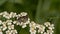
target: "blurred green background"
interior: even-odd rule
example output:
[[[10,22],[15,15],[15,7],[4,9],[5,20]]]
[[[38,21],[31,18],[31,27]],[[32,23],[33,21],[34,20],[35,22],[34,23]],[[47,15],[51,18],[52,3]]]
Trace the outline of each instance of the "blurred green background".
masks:
[[[0,0],[0,12],[6,11],[11,12],[11,11],[19,13],[22,12],[27,12],[31,20],[35,21],[37,23],[42,24],[47,21],[48,21],[55,24],[55,30],[54,34],[60,34],[60,0]],[[24,29],[23,29],[19,26],[15,26],[15,27],[18,31],[19,33],[17,34],[29,34],[29,33],[28,30],[29,32],[29,27],[27,27]]]

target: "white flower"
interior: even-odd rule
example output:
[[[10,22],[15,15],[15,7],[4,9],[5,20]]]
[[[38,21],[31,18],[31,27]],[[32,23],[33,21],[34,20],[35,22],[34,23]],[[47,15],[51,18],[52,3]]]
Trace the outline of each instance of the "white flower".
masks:
[[[0,34],[3,34],[3,32],[0,32]]]
[[[7,18],[5,19],[10,19],[9,15],[7,14],[8,15],[3,15],[3,17]]]
[[[36,22],[35,24],[33,20],[29,25],[30,29],[30,33],[32,34],[36,34],[36,29],[35,31],[36,27]]]
[[[16,24],[17,22],[18,21],[13,21],[13,24]]]
[[[12,20],[8,20],[5,22],[12,22]]]
[[[8,20],[6,21],[7,25],[11,25],[12,24],[12,20]]]
[[[6,34],[17,34],[17,30],[13,29],[15,30],[8,30],[7,29]]]
[[[0,28],[0,34],[3,34],[2,30]]]
[[[5,19],[10,19],[9,14],[10,13],[4,12],[3,13],[3,17],[7,18]]]
[[[33,20],[29,25],[30,28],[32,28],[36,29],[36,22],[35,24]]]
[[[17,22],[16,25],[20,25],[21,27],[21,23]]]
[[[7,25],[11,25],[12,24],[12,20],[8,20],[6,21]]]
[[[12,18],[16,17],[16,13],[10,12],[10,18],[11,18],[14,17]]]
[[[38,28],[38,33],[43,33],[45,31],[45,27],[43,25],[39,25],[41,26]]]
[[[6,34],[11,34],[11,32],[12,31],[8,30],[7,29]]]
[[[10,22],[8,23],[6,24],[8,25],[12,25],[12,23]]]
[[[21,22],[20,24],[18,21],[17,25],[23,26],[21,27],[23,28],[27,27],[25,23]]]
[[[2,31],[4,31],[8,28],[6,27],[2,29],[4,30]]]
[[[24,23],[17,22],[19,21],[14,21],[13,24],[20,25],[20,26]]]
[[[49,34],[51,33],[45,32],[42,34]]]
[[[8,14],[7,11],[2,12],[3,14],[4,16],[4,14],[7,15]]]
[[[34,28],[30,28],[30,34],[36,34],[36,30]]]
[[[46,22],[43,24],[47,27],[50,26],[50,22]]]
[[[26,24],[22,25],[22,28],[25,28],[26,26]]]
[[[13,16],[13,12],[10,12],[9,16],[10,15],[9,17],[11,18]]]
[[[55,32],[52,30],[47,30],[47,33],[52,34]]]
[[[47,34],[45,31],[43,34]]]
[[[54,28],[54,24],[51,24],[48,28],[51,30],[55,29]]]
[[[22,16],[26,16],[28,14],[26,12],[22,12],[21,15]]]
[[[7,27],[4,23],[2,27],[3,29],[4,32],[7,28]]]
[[[9,30],[14,29],[14,25],[9,25],[8,28]]]
[[[17,34],[17,30],[11,30],[11,33],[13,34]]]
[[[13,13],[13,18],[16,17],[16,13]]]
[[[2,25],[6,24],[5,25],[8,23],[7,22],[3,22]]]
[[[0,25],[2,25],[2,21],[0,19]]]
[[[17,19],[22,16],[19,14],[15,16],[17,17]]]
[[[39,28],[40,26],[40,24],[36,24],[36,28]]]

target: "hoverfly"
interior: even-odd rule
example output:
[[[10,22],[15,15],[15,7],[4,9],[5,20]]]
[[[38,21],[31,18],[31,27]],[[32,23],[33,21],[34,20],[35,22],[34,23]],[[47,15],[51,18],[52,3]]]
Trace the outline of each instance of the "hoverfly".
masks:
[[[21,24],[21,22],[25,23],[28,19],[28,15],[24,16],[22,16],[18,18],[18,20]]]

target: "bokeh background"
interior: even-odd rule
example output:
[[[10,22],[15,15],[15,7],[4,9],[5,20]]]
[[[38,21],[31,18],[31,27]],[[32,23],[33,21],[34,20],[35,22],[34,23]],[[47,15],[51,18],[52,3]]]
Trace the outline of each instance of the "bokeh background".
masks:
[[[6,11],[11,12],[13,11],[14,12],[18,13],[23,12],[27,12],[31,20],[36,22],[37,23],[42,24],[47,21],[48,21],[55,24],[55,28],[54,32],[55,30],[54,34],[60,34],[60,0],[0,0],[0,12]],[[15,26],[15,27],[18,31],[19,33],[17,34],[29,34],[29,27],[27,27],[23,29],[19,26]],[[3,18],[3,20],[4,20],[4,19]]]

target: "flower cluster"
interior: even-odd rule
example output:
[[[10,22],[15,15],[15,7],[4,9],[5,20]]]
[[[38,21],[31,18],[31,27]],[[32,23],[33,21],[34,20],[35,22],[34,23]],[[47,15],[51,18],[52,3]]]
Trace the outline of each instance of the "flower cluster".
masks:
[[[54,31],[54,24],[49,23],[51,22],[46,22],[42,25],[43,24],[38,24],[33,21],[30,21],[30,18],[29,18],[27,13],[25,12],[23,12],[19,14],[12,12],[8,13],[7,11],[1,12],[0,15],[2,17],[4,17],[8,20],[4,21],[0,20],[0,34],[3,34],[4,31],[6,34],[18,34],[17,30],[13,27],[16,25],[18,26],[18,25],[23,27],[21,28],[23,28],[27,27],[27,23],[28,24],[30,28],[29,32],[31,33],[29,34],[34,34],[38,33],[43,34],[53,34],[54,33],[53,29]],[[11,18],[16,18],[16,20],[12,20]]]
[[[31,34],[36,34],[36,32],[40,33],[41,34],[53,34],[54,33],[53,29],[54,31],[54,24],[49,23],[51,22],[45,22],[43,25],[39,24],[34,23],[36,22],[32,22],[28,25],[30,26],[30,30]]]
[[[29,25],[30,29],[29,33],[30,31],[31,33],[32,34],[36,34],[36,25],[33,20]]]
[[[50,22],[45,22],[44,24],[46,28],[47,28],[49,29],[45,32],[43,33],[46,34],[53,34],[54,33],[53,29],[54,31],[54,24],[50,24]]]
[[[7,34],[14,34],[12,33],[17,34],[17,30],[14,29],[14,25],[12,24],[12,20],[8,20],[4,21],[4,22],[0,20],[0,34],[4,34],[2,32],[6,31],[4,32]]]

